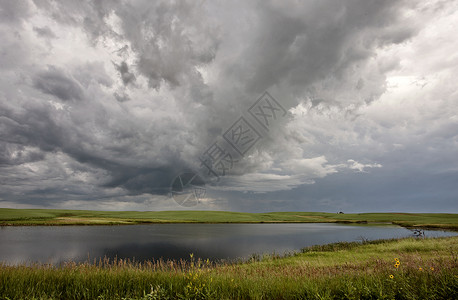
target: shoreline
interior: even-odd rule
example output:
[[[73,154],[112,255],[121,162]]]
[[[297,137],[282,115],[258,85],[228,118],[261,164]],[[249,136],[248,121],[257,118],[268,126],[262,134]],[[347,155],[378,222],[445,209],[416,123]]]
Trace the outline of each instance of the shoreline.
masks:
[[[411,226],[399,224],[394,222],[390,223],[368,222],[364,221],[348,222],[337,221],[333,222],[321,222],[287,221],[263,221],[241,222],[212,222],[190,221],[178,221],[156,222],[149,221],[141,222],[115,222],[91,222],[83,223],[85,222],[63,223],[25,223],[18,222],[12,223],[0,223],[0,227],[22,227],[45,226],[63,227],[70,226],[121,226],[144,225],[155,225],[178,224],[330,224],[349,225],[372,226],[397,226],[412,230],[416,229],[421,230],[430,230],[443,231],[458,232],[458,225],[453,226],[425,225],[419,225]]]
[[[99,211],[77,210],[31,209],[12,209],[0,208],[0,227],[7,226],[88,226],[166,224],[282,224],[327,223],[353,225],[376,226],[390,225],[403,227],[409,229],[458,231],[458,214],[412,213],[363,213],[349,214],[314,212],[284,212],[250,213],[219,211],[148,211],[144,212],[132,211]]]

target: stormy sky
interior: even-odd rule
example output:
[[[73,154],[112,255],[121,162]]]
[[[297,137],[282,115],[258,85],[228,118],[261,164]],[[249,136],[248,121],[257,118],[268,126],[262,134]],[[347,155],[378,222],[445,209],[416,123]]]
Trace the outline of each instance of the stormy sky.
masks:
[[[343,0],[299,1],[148,1],[0,0],[0,207],[120,210],[166,210],[189,209],[247,211],[251,212],[286,211],[368,212],[374,211],[436,212],[458,212],[458,1]],[[170,195],[171,183],[182,172],[196,172],[205,182],[206,193],[194,207],[179,206]],[[211,154],[229,164],[217,179],[207,166],[217,162],[204,159]]]

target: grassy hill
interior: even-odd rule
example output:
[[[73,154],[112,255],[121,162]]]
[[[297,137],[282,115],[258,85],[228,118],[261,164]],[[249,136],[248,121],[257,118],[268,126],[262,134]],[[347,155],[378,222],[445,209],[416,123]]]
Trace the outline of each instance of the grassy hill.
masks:
[[[144,212],[132,211],[100,211],[76,210],[30,209],[14,209],[0,208],[0,226],[17,225],[112,225],[158,223],[335,223],[376,224],[381,223],[401,225],[407,227],[436,228],[458,230],[458,214],[424,213],[373,213],[343,214],[316,212],[281,212],[259,213],[250,213],[219,211],[148,211]]]

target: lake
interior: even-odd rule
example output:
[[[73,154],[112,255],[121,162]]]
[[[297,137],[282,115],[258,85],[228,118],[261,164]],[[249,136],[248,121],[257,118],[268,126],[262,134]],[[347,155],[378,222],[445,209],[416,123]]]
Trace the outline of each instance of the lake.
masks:
[[[246,258],[255,253],[276,253],[281,254],[308,246],[343,241],[357,241],[363,238],[371,240],[376,239],[405,237],[412,236],[412,232],[404,228],[395,226],[367,226],[319,223],[286,224],[169,224],[110,226],[38,226],[0,227],[0,261],[8,265],[35,262],[58,264],[67,261],[81,262],[105,257],[112,258],[116,257],[134,259],[138,261],[157,259],[188,259],[190,253],[194,253],[195,257],[208,258],[212,260]],[[426,230],[424,234],[428,237],[454,236],[458,234],[453,232],[435,231]]]

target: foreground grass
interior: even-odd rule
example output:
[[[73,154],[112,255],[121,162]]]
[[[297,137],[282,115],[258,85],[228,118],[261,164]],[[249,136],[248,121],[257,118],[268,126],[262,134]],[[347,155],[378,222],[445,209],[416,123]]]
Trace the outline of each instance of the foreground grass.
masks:
[[[102,261],[97,264],[76,264],[70,263],[60,267],[41,265],[8,267],[0,265],[0,299],[7,299],[458,299],[458,237],[449,238],[384,240],[361,243],[341,243],[305,248],[300,252],[284,257],[273,255],[261,257],[253,256],[249,262],[216,265],[210,262],[198,260],[171,262],[152,262],[137,264],[124,261]]]
[[[312,223],[369,223],[383,223],[394,224],[409,227],[436,228],[458,230],[458,214],[408,213],[377,213],[343,214],[316,212],[282,212],[260,213],[249,213],[218,211],[161,211],[153,212],[123,211],[119,212],[105,211],[63,210],[41,209],[12,209],[0,208],[0,225],[112,225],[154,223],[270,223],[289,222]]]

